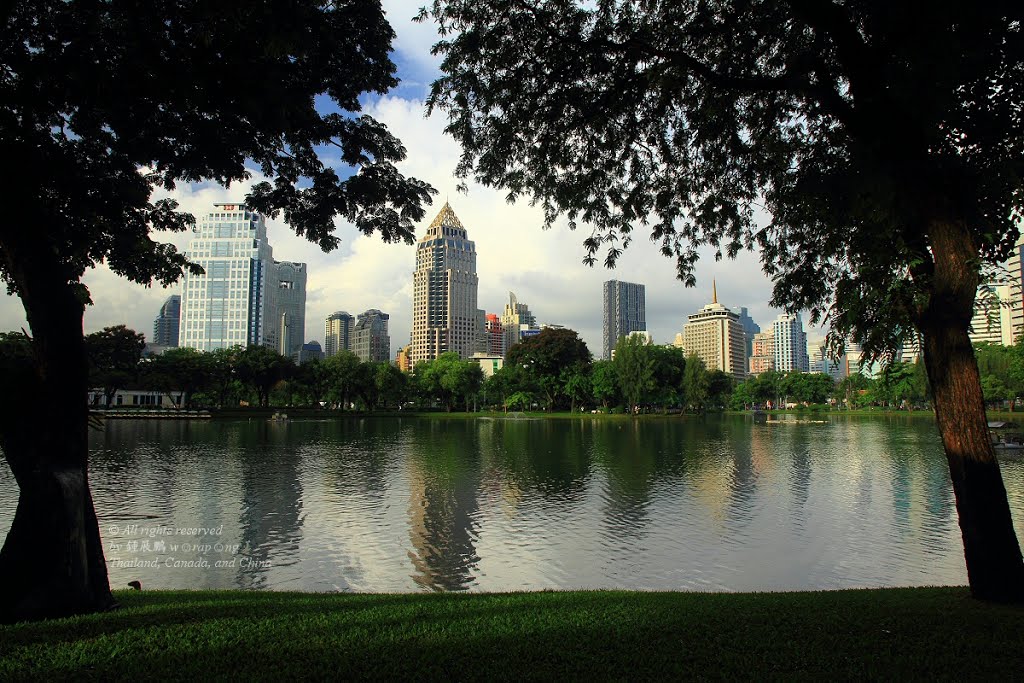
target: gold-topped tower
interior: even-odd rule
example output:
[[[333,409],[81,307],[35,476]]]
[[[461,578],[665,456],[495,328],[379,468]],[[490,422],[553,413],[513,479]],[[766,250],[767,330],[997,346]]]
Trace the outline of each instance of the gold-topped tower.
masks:
[[[476,349],[483,313],[477,310],[478,288],[475,244],[468,239],[467,231],[447,201],[417,243],[416,268],[414,275],[414,300],[411,363],[413,367],[420,361],[431,360],[448,351],[458,352],[461,358],[469,358]]]

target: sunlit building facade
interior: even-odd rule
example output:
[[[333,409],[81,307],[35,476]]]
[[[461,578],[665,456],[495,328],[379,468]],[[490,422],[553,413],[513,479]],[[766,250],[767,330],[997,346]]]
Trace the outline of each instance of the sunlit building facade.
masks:
[[[537,333],[540,329],[534,315],[526,304],[519,302],[514,292],[509,292],[509,302],[505,305],[500,322],[503,338],[503,348],[502,355],[504,356],[512,346],[527,337]]]
[[[470,357],[480,343],[482,318],[477,309],[478,277],[476,271],[476,252],[474,242],[469,240],[466,230],[447,201],[417,244],[413,294],[412,367],[424,360],[431,360],[448,351],[454,351],[462,358]]]
[[[325,318],[325,338],[324,351],[325,357],[331,357],[344,350],[352,351],[353,335],[356,318],[345,311],[338,311]]]
[[[775,368],[774,349],[774,333],[769,329],[768,331],[756,333],[752,339],[751,347],[752,351],[749,361],[749,373],[754,376]]]
[[[185,272],[181,304],[180,345],[206,351],[235,346],[264,345],[276,349],[278,340],[275,310],[276,272],[264,218],[244,204],[215,204],[212,211],[198,219],[186,255],[206,271],[199,276]]]
[[[747,375],[746,334],[738,315],[718,302],[716,288],[713,283],[713,301],[696,313],[689,315],[683,331],[683,347],[687,355],[695,354],[702,359],[708,370],[717,369],[724,371],[738,381],[743,381]]]
[[[807,345],[807,339],[799,313],[793,314],[784,313],[779,315],[773,323],[773,331],[775,370],[782,372],[796,371],[809,372],[809,359]]]

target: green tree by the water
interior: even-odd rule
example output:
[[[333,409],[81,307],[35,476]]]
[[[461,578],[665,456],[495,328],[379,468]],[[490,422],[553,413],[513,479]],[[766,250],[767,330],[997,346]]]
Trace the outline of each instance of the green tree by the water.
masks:
[[[141,355],[145,345],[145,336],[122,325],[116,325],[85,336],[85,345],[89,363],[89,380],[92,385],[103,389],[106,406],[110,406],[117,391],[125,388],[137,378]]]
[[[620,391],[624,399],[628,412],[635,413],[638,407],[655,387],[655,357],[650,351],[650,343],[639,335],[629,335],[618,340],[614,352],[613,364]]]

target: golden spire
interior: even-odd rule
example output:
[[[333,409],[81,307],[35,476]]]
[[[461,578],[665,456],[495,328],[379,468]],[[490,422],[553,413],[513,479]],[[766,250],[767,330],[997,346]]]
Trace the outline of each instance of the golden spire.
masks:
[[[712,303],[716,304],[718,303],[717,298],[717,292],[715,279],[713,277],[713,301]]]
[[[439,228],[442,224],[451,227],[456,227],[461,229],[465,229],[447,201],[431,223],[428,229]]]

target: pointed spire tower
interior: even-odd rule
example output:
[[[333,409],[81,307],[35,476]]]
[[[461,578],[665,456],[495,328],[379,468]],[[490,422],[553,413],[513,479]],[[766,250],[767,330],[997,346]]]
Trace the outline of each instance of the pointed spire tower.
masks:
[[[458,352],[461,358],[468,358],[475,350],[480,332],[480,314],[477,309],[478,285],[475,244],[468,239],[467,231],[447,201],[417,243],[414,279],[414,303],[411,360],[413,367],[420,361],[431,360],[448,351]]]
[[[743,381],[747,375],[747,366],[746,333],[740,321],[740,316],[719,302],[717,296],[717,282],[713,278],[712,301],[696,313],[689,315],[681,336],[682,345],[687,355],[694,354],[701,358],[708,369],[716,369],[724,371],[738,381]]]

